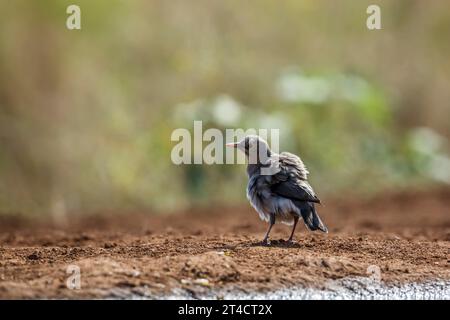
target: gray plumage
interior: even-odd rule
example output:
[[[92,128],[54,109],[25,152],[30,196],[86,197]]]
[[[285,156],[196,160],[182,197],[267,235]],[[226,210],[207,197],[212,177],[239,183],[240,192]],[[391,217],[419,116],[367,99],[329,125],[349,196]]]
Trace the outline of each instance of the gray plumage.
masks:
[[[302,218],[308,229],[312,231],[319,230],[327,233],[328,231],[316,212],[315,204],[321,202],[307,180],[309,172],[300,158],[293,154],[286,152],[276,154],[271,151],[265,141],[257,136],[247,136],[245,139],[238,143],[228,145],[244,151],[248,158],[251,149],[256,147],[257,149],[255,160],[247,165],[247,172],[249,180],[247,188],[247,197],[252,205],[258,213],[261,219],[269,222],[269,228],[263,242],[268,242],[268,237],[273,224],[280,222],[293,226],[291,237],[289,239],[291,242],[299,218]],[[262,174],[262,169],[277,168],[272,174]]]

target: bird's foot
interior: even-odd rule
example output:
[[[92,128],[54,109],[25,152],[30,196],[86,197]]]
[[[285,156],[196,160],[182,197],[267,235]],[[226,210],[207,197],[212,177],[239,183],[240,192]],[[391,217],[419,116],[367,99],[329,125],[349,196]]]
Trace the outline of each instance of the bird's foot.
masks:
[[[292,238],[290,238],[285,242],[289,245],[295,244],[294,243],[294,242]]]
[[[269,246],[271,243],[269,239],[266,238],[262,240],[261,244],[264,246]]]

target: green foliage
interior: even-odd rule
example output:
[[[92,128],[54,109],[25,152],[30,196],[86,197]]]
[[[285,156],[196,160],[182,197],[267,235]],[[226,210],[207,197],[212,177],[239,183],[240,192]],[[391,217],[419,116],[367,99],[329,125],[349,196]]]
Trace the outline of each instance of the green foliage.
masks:
[[[17,0],[0,2],[0,213],[52,214],[56,217],[68,212],[146,208],[168,210],[192,205],[245,200],[246,177],[242,166],[174,166],[170,160],[172,131],[177,128],[192,128],[194,120],[202,120],[205,128],[281,128],[281,149],[301,155],[311,171],[311,180],[320,195],[345,191],[368,193],[401,186],[422,185],[430,182],[449,183],[448,136],[450,132],[448,37],[450,16],[444,2],[425,3],[405,1],[382,2],[383,31],[368,31],[365,27],[365,9],[371,1],[296,1],[246,3],[239,1],[93,1],[75,1],[82,8],[82,31],[70,31],[65,28],[66,7],[74,1],[45,1]]]

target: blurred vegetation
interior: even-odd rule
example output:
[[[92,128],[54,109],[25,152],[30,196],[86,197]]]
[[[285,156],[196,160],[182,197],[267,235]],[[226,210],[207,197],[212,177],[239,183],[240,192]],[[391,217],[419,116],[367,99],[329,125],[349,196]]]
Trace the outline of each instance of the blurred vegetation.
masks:
[[[377,1],[382,11],[382,30],[370,31],[365,27],[366,7],[374,1],[272,1],[262,0],[257,2],[200,0],[196,1],[40,0],[0,0],[0,213],[7,214],[51,215],[61,220],[69,213],[147,208],[157,210],[173,210],[192,205],[245,201],[246,177],[242,166],[197,165],[176,167],[170,160],[172,130],[181,127],[192,129],[194,119],[204,121],[204,127],[231,128],[281,128],[281,149],[301,155],[312,173],[311,180],[320,195],[347,192],[371,193],[394,188],[415,188],[433,183],[450,184],[449,138],[450,134],[450,13],[448,1]],[[66,6],[77,3],[82,9],[82,31],[66,30]]]

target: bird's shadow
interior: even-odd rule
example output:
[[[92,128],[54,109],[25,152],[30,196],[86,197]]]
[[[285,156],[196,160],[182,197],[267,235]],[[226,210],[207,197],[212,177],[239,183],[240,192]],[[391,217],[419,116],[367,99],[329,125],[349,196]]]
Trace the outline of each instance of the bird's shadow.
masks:
[[[286,249],[293,248],[300,248],[303,246],[302,245],[296,242],[290,242],[283,239],[280,239],[276,240],[270,240],[270,243],[265,243],[261,241],[258,241],[242,242],[238,244],[234,245],[226,245],[214,248],[216,249],[227,250],[233,250],[237,248],[238,247],[269,247],[288,248]]]
[[[270,242],[269,243],[265,243],[261,241],[252,242],[247,246],[254,247],[269,247],[288,248],[301,248],[300,244],[296,242],[290,242],[283,239],[280,239],[276,240],[270,240]]]

